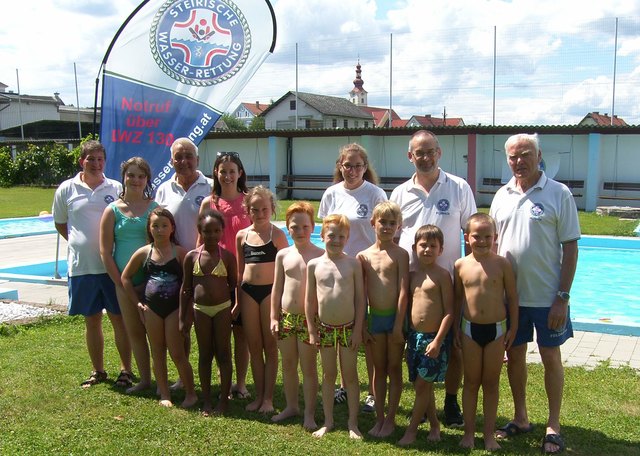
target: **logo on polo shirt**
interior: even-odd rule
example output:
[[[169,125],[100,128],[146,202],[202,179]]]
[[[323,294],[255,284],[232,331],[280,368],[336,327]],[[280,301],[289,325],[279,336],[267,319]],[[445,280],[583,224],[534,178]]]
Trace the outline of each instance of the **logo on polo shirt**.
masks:
[[[531,218],[536,219],[540,219],[544,214],[544,208],[543,204],[539,203],[534,203],[530,210],[531,216]]]
[[[194,202],[197,207],[200,207],[203,200],[204,200],[204,196],[201,195],[196,197]]]
[[[116,200],[115,199],[112,195],[108,195],[104,197],[104,199],[105,203],[109,204]]]
[[[369,207],[365,204],[359,204],[358,209],[357,207],[356,213],[359,218],[363,218],[367,217],[368,213],[369,213],[368,208]]]
[[[449,200],[445,199],[442,199],[437,202],[436,206],[438,210],[438,214],[441,215],[447,215],[449,214],[450,204]]]

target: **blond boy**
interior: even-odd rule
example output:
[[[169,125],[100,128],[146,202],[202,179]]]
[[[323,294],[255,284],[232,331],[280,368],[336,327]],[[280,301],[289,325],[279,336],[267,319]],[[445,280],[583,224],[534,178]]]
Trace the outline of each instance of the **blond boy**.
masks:
[[[311,234],[314,228],[314,208],[309,202],[295,202],[286,210],[286,225],[294,244],[290,247],[280,250],[276,257],[274,281],[271,297],[271,332],[277,338],[282,360],[282,375],[286,407],[282,412],[272,417],[272,421],[277,422],[299,414],[298,389],[299,384],[298,369],[299,360],[303,375],[304,411],[304,428],[308,430],[316,430],[315,413],[316,397],[318,388],[317,363],[317,347],[309,343],[309,336],[305,314],[305,296],[307,263],[312,259],[321,256],[325,251],[311,243]]]
[[[404,435],[398,443],[402,445],[412,444],[416,439],[418,427],[426,411],[430,426],[428,441],[440,441],[440,424],[436,415],[433,382],[444,381],[449,358],[448,349],[445,344],[445,338],[451,326],[453,318],[453,286],[449,272],[436,264],[436,260],[443,252],[444,238],[441,230],[433,225],[424,225],[416,231],[413,249],[417,258],[417,269],[411,273],[410,286],[410,327],[407,339],[407,361],[410,381],[414,382],[415,400],[410,422]]]
[[[517,331],[518,321],[518,299],[514,272],[510,262],[505,258],[494,253],[493,248],[497,237],[495,222],[488,214],[477,213],[468,218],[464,236],[471,250],[469,255],[456,261],[454,274],[455,288],[455,343],[462,346],[464,365],[463,412],[464,422],[464,435],[460,443],[463,448],[473,448],[478,391],[481,385],[483,390],[483,402],[484,424],[483,430],[485,450],[495,450],[500,448],[494,435],[499,393],[499,379],[505,350],[510,348]],[[505,296],[507,301],[510,326],[507,330],[507,309],[505,305]]]
[[[387,201],[377,205],[374,209],[371,221],[376,237],[376,243],[357,255],[362,265],[368,304],[367,324],[362,339],[369,345],[373,363],[373,389],[375,400],[376,422],[369,435],[377,437],[387,437],[392,434],[395,428],[395,418],[402,390],[402,358],[405,342],[403,332],[403,325],[406,313],[409,275],[409,255],[405,250],[392,241],[402,222],[401,210],[397,204]],[[388,413],[386,418],[384,412],[387,390],[387,376],[389,380],[389,400]]]
[[[347,392],[349,437],[355,439],[362,439],[357,420],[359,388],[357,369],[357,351],[361,342],[364,317],[364,289],[362,268],[358,260],[345,254],[343,250],[349,236],[349,222],[346,216],[333,214],[324,218],[320,235],[325,243],[325,252],[322,256],[309,261],[307,269],[307,280],[305,310],[311,343],[319,347],[323,371],[322,390],[324,425],[312,435],[322,437],[334,427],[333,412],[334,402],[333,398],[337,369],[336,357],[339,350],[341,369]]]

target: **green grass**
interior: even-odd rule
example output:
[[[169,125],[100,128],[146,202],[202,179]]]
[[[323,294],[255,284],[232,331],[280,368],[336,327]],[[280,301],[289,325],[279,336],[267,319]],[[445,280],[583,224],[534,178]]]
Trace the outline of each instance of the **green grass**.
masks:
[[[36,216],[43,210],[50,212],[55,189],[51,188],[23,187],[12,187],[10,188],[0,188],[0,218]],[[632,220],[621,220],[615,217],[605,216],[579,211],[580,223],[583,235],[592,235],[634,236],[633,231],[639,222]],[[284,221],[286,209],[295,200],[279,200],[275,220]],[[319,201],[311,201],[317,215]],[[488,212],[488,208],[481,208],[480,210]]]
[[[25,187],[12,187],[8,188],[0,188],[0,218],[38,216],[41,211],[51,211],[55,188]]]
[[[483,450],[463,451],[458,446],[462,431],[444,429],[442,443],[426,443],[426,425],[421,426],[416,444],[405,451],[395,445],[406,427],[414,396],[411,386],[405,382],[396,432],[391,438],[382,440],[366,438],[361,442],[350,441],[346,431],[346,405],[335,406],[336,430],[319,441],[303,430],[300,420],[293,419],[281,424],[272,424],[267,416],[243,411],[246,401],[233,400],[228,417],[203,418],[197,410],[167,409],[159,406],[153,395],[127,396],[110,383],[101,384],[84,391],[78,384],[89,374],[89,362],[84,343],[82,319],[75,317],[58,317],[0,332],[0,408],[3,422],[0,428],[0,454],[291,454],[295,455],[376,454],[486,454]],[[637,372],[629,368],[614,369],[602,365],[591,371],[580,368],[567,368],[562,420],[563,432],[571,454],[608,455],[637,455],[640,447],[640,400],[640,383]],[[501,443],[507,454],[538,454],[546,417],[546,405],[541,364],[529,365],[528,405],[535,432]],[[113,380],[118,368],[111,329],[105,318],[105,366]],[[499,423],[504,424],[513,414],[506,376],[502,373]],[[360,413],[359,427],[364,433],[373,425],[373,415]],[[275,407],[279,409],[285,406],[279,377],[276,388]],[[359,356],[361,395],[365,393],[363,382],[366,376],[363,356]],[[436,390],[438,408],[442,406],[443,390],[440,384]],[[319,394],[316,418],[321,423],[322,415]],[[481,436],[477,433],[476,446],[481,447]],[[177,376],[171,363],[170,379]],[[191,354],[192,365],[196,366],[196,353]],[[182,400],[181,394],[175,394],[174,401]],[[219,386],[214,374],[214,390]]]

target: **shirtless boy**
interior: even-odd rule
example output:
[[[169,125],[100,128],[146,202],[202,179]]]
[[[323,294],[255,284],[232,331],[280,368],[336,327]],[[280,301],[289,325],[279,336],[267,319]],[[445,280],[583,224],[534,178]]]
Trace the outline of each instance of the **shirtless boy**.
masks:
[[[436,264],[436,259],[443,253],[444,237],[442,231],[434,225],[423,225],[416,233],[413,248],[418,262],[416,271],[411,273],[410,284],[410,325],[407,341],[407,361],[410,381],[414,382],[415,400],[410,422],[403,436],[398,443],[403,446],[412,444],[416,439],[418,427],[426,411],[430,425],[429,441],[440,441],[440,425],[436,413],[433,383],[444,381],[448,363],[448,351],[445,346],[445,339],[453,320],[453,286],[449,272]]]
[[[316,430],[315,414],[318,384],[317,367],[317,347],[309,343],[309,335],[304,310],[307,263],[312,259],[321,256],[325,251],[311,243],[311,234],[314,228],[314,208],[309,202],[295,202],[286,210],[286,226],[295,245],[280,250],[276,256],[274,283],[271,295],[271,332],[277,338],[282,360],[282,375],[286,407],[282,412],[272,417],[272,421],[277,422],[299,414],[298,389],[299,383],[298,368],[299,359],[303,375],[304,411],[304,428],[308,430]]]
[[[307,280],[305,310],[311,344],[319,346],[323,373],[322,390],[324,425],[312,435],[322,437],[334,427],[333,413],[334,399],[334,387],[337,374],[336,358],[339,349],[341,369],[347,392],[348,406],[348,426],[350,438],[357,439],[363,438],[357,423],[359,387],[357,369],[357,351],[361,342],[364,317],[364,290],[362,268],[358,260],[345,254],[343,250],[349,236],[349,222],[346,216],[333,214],[324,218],[320,235],[325,243],[325,252],[322,256],[309,261],[307,269]]]
[[[478,391],[481,385],[483,390],[483,402],[484,424],[483,431],[485,450],[495,450],[500,448],[494,435],[499,393],[499,379],[505,350],[510,348],[517,331],[518,321],[518,299],[514,272],[511,264],[506,258],[499,256],[492,250],[497,237],[495,221],[488,214],[477,213],[468,218],[464,236],[472,251],[469,255],[456,261],[454,274],[455,288],[455,343],[462,346],[464,365],[463,412],[464,422],[464,435],[459,446],[473,449]],[[510,325],[507,330],[507,309],[504,302],[506,297],[507,301]]]
[[[368,316],[363,338],[366,344],[370,344],[373,363],[373,390],[375,399],[376,417],[375,426],[367,433],[376,437],[387,437],[392,434],[395,428],[395,418],[402,390],[402,358],[404,347],[403,323],[406,315],[409,274],[409,254],[392,240],[402,222],[401,210],[396,203],[385,201],[374,208],[371,221],[376,237],[376,243],[357,255],[362,265],[368,304]],[[384,411],[387,389],[387,376],[389,380],[389,398],[388,413],[385,418]]]

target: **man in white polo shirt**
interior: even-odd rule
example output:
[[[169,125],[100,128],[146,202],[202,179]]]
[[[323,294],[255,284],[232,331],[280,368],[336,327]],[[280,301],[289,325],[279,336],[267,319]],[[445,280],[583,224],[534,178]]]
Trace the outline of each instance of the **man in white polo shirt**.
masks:
[[[187,250],[195,249],[198,234],[197,227],[198,214],[202,200],[211,194],[213,181],[205,176],[198,170],[199,159],[197,146],[188,138],[177,138],[171,146],[171,158],[175,173],[173,177],[159,186],[156,195],[156,201],[172,213],[176,221],[176,238],[179,244]]]
[[[100,256],[98,233],[102,214],[107,205],[117,199],[122,189],[121,183],[104,177],[105,153],[104,147],[99,142],[91,140],[83,143],[79,162],[82,169],[74,178],[64,181],[55,192],[52,211],[56,229],[68,242],[68,261],[69,315],[83,315],[85,320],[86,342],[93,369],[89,378],[81,383],[84,388],[107,380],[107,374],[104,368],[103,355],[104,340],[102,329],[102,312],[105,308],[113,327],[116,345],[121,361],[121,372],[131,372],[131,349],[120,312],[113,282],[109,277]]]
[[[576,205],[569,189],[563,184],[550,179],[539,168],[541,152],[537,135],[519,134],[510,137],[505,144],[506,158],[514,177],[495,194],[490,211],[498,226],[498,253],[510,260],[516,273],[518,294],[520,302],[518,331],[508,355],[508,374],[514,402],[514,419],[498,430],[496,434],[499,438],[509,437],[532,430],[526,407],[526,393],[527,371],[526,363],[527,343],[533,340],[533,329],[535,326],[539,350],[545,371],[545,386],[549,407],[549,413],[542,449],[544,453],[558,453],[566,447],[560,433],[560,414],[564,381],[564,371],[561,358],[560,346],[573,335],[569,312],[569,294],[577,265],[578,249],[577,242],[581,235]]]
[[[415,173],[408,181],[395,188],[389,200],[398,204],[402,211],[403,221],[399,236],[399,245],[409,252],[412,270],[416,262],[415,254],[412,248],[416,231],[425,224],[432,224],[438,226],[444,234],[444,252],[437,260],[438,264],[453,274],[454,263],[461,255],[461,235],[468,218],[477,211],[474,197],[471,188],[464,179],[445,172],[438,165],[442,152],[437,137],[429,131],[421,130],[413,134],[409,143],[408,158],[415,166]],[[451,353],[445,381],[446,396],[444,409],[446,426],[462,428],[463,420],[457,400],[457,392],[460,386],[462,375],[462,365],[461,350],[451,347]],[[452,340],[448,337],[450,345]]]

